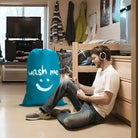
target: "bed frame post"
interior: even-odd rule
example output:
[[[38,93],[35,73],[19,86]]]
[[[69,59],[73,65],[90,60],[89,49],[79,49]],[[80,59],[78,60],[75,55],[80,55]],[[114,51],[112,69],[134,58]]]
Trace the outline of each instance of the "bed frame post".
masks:
[[[72,77],[74,78],[74,77],[78,79],[78,43],[77,42],[73,42],[72,51],[72,57],[73,63],[72,61],[73,66],[72,64],[72,71],[73,69],[72,73]],[[77,64],[74,64],[75,63]]]

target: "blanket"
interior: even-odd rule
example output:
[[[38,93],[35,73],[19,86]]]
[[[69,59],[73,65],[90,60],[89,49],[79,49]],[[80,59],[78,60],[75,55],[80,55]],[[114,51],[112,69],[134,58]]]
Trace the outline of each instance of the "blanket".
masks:
[[[71,77],[72,75],[72,52],[57,52],[59,60],[60,68],[60,72],[61,74],[68,73],[69,73]],[[78,65],[92,65],[92,61],[91,57],[90,52],[89,50],[79,50],[78,53]]]

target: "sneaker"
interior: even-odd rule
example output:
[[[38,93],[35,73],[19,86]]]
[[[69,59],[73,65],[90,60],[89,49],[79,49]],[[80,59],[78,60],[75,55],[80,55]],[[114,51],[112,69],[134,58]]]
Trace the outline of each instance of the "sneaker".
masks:
[[[30,121],[41,120],[46,120],[51,119],[54,117],[50,115],[52,114],[48,113],[44,113],[39,109],[37,109],[34,113],[26,115],[26,120],[32,120]]]
[[[51,115],[54,117],[57,117],[58,115],[58,114],[67,112],[70,113],[72,112],[68,109],[64,109],[62,110],[58,109],[54,109],[51,111]]]

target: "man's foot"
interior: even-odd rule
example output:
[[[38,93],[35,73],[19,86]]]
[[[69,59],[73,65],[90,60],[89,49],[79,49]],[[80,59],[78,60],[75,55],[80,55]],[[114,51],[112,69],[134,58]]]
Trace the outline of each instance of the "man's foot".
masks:
[[[56,118],[49,113],[44,113],[39,109],[34,112],[34,113],[26,115],[26,120],[34,121],[37,120],[46,120]]]
[[[62,110],[58,109],[54,109],[51,111],[51,115],[54,117],[57,117],[58,114],[68,112],[68,113],[72,112],[68,109],[64,109]]]

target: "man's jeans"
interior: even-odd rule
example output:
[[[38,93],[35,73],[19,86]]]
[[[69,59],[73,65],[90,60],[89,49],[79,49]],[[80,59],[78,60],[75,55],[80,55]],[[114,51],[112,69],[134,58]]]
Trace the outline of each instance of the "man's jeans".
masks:
[[[79,99],[76,94],[78,89],[71,80],[67,79],[64,79],[54,91],[50,97],[47,100],[42,107],[39,108],[44,112],[47,113],[51,112],[53,108],[57,105],[58,101],[64,96],[68,97],[77,111],[76,113],[70,113],[64,112],[66,113],[60,113],[57,118],[58,118],[58,120],[64,127],[68,129],[79,128],[83,126],[85,126],[91,124],[95,125],[96,124],[103,123],[104,119],[103,117],[98,114],[98,113],[94,108],[91,103],[85,102]]]

